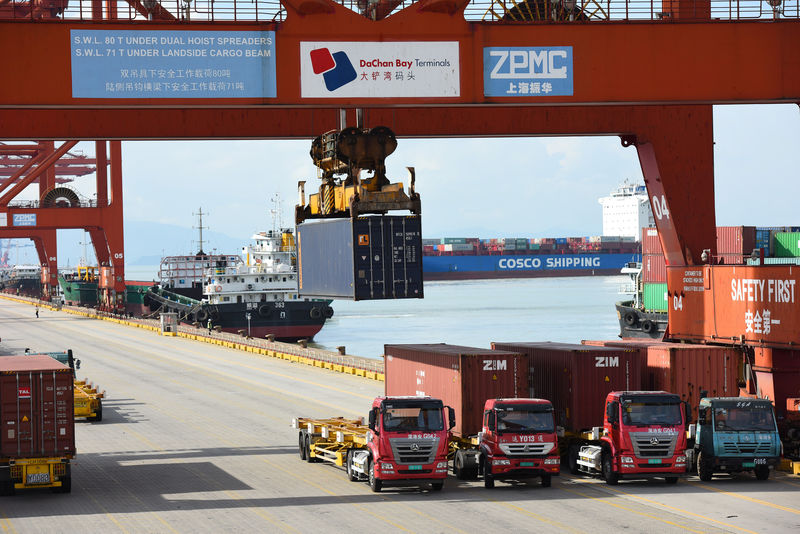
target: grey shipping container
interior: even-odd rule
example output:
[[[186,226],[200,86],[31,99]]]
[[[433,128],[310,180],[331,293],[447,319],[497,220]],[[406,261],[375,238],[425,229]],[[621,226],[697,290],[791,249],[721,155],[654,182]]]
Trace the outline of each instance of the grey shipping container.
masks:
[[[351,218],[308,221],[297,226],[298,270],[298,295],[305,297],[323,297],[356,300],[423,298],[421,221],[419,216],[395,216],[385,215]]]

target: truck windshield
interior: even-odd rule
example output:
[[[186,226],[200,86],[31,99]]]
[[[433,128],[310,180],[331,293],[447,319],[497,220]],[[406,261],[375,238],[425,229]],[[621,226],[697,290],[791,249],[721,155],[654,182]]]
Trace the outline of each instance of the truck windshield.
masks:
[[[725,431],[772,431],[776,429],[771,406],[750,406],[748,407],[715,407],[714,412],[714,421],[716,430]]]
[[[404,406],[385,406],[383,414],[383,429],[389,432],[439,431],[443,431],[444,427],[442,416],[442,408],[429,406],[418,407]]]
[[[497,416],[497,432],[514,433],[537,432],[554,432],[554,422],[552,409],[545,409],[540,405],[508,405],[504,406],[498,406],[496,410]]]
[[[640,402],[635,401],[631,402],[624,402],[622,406],[622,420],[625,425],[640,426],[651,426],[655,425],[668,426],[673,426],[680,425],[682,421],[681,405],[673,402],[658,403]]]

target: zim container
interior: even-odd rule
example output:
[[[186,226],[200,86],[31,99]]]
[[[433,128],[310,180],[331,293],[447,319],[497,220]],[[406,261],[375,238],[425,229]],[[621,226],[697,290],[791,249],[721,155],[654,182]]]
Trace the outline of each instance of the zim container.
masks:
[[[742,353],[738,348],[696,344],[674,343],[660,341],[636,340],[627,341],[619,340],[592,342],[607,346],[641,350],[644,365],[642,387],[646,390],[662,390],[679,395],[683,401],[687,401],[692,410],[693,420],[696,420],[701,391],[705,389],[710,397],[735,397],[739,395],[739,383],[742,366]]]
[[[497,350],[516,352],[527,355],[529,367],[530,397],[547,399],[553,403],[557,423],[570,431],[580,431],[603,425],[603,411],[607,394],[612,391],[641,390],[641,358],[637,349],[614,348],[550,342],[512,343],[493,342],[492,347]]]
[[[308,221],[297,226],[298,274],[298,294],[303,297],[323,297],[356,300],[423,298],[421,221],[419,216],[366,216],[355,218],[331,219]]]
[[[34,458],[75,455],[74,401],[72,370],[47,355],[0,356],[0,452],[3,458]]]
[[[417,345],[385,345],[385,392],[387,396],[429,396],[440,399],[455,410],[456,422],[453,433],[463,437],[475,435],[481,430],[484,402],[491,398],[524,398],[528,396],[528,358],[513,351],[497,351],[486,349],[444,344],[421,344]]]

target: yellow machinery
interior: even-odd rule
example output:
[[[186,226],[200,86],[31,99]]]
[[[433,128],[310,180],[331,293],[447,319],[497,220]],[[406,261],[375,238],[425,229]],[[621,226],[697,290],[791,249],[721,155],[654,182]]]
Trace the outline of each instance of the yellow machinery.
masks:
[[[415,192],[415,175],[413,167],[408,167],[410,182],[407,193],[402,182],[391,184],[386,176],[385,158],[397,148],[397,140],[393,132],[387,127],[379,126],[371,129],[352,127],[330,131],[313,140],[310,153],[322,182],[318,193],[310,194],[306,205],[305,194],[305,181],[299,182],[300,203],[296,208],[296,223],[300,225],[305,219],[357,217],[361,214],[372,213],[383,214],[392,210],[408,210],[413,214],[421,214],[421,206],[419,194]],[[372,175],[362,179],[362,170]]]
[[[101,392],[92,384],[84,380],[78,380],[76,376],[76,369],[80,369],[80,360],[74,359],[72,349],[62,352],[53,352],[43,353],[68,366],[72,369],[74,385],[74,418],[86,418],[87,420],[97,422],[102,421],[102,400],[105,395],[105,391]]]

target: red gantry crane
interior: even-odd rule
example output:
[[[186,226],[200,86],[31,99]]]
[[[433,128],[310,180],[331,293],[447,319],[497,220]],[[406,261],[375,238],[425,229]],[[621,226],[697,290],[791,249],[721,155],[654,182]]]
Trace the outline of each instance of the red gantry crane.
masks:
[[[339,125],[339,109],[361,109],[367,125],[384,125],[402,137],[613,135],[637,150],[668,267],[670,308],[669,333],[673,338],[744,346],[749,355],[750,391],[776,400],[776,409],[786,411],[786,397],[800,397],[800,309],[796,267],[716,265],[712,105],[735,103],[798,103],[800,99],[800,0],[644,0],[477,0],[376,0],[188,1],[8,0],[0,4],[0,40],[3,71],[15,73],[15,83],[0,85],[0,138],[18,139],[312,138]],[[121,218],[93,219],[82,223],[105,229],[115,280],[120,280],[114,256],[122,253]],[[61,223],[42,211],[40,221],[52,229]]]

